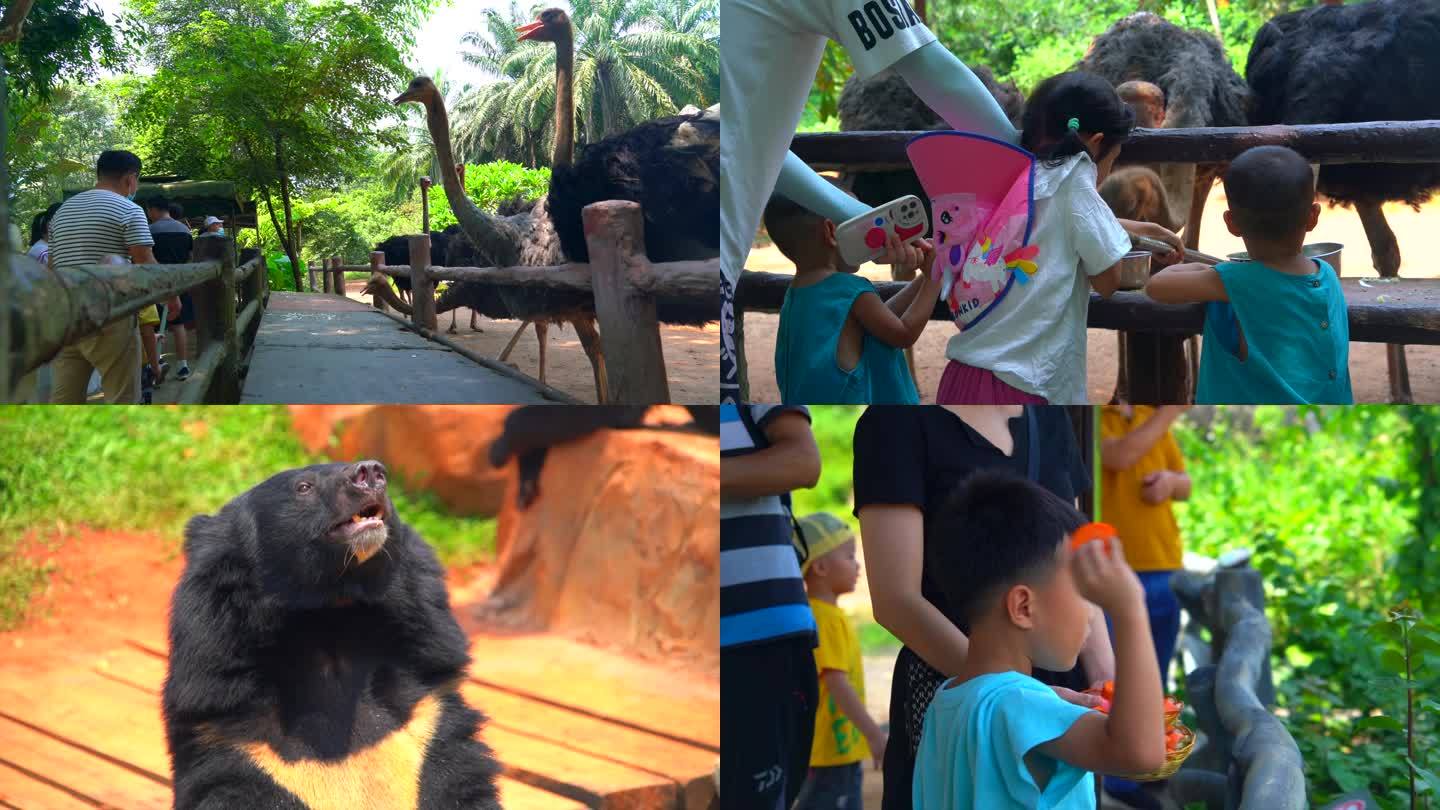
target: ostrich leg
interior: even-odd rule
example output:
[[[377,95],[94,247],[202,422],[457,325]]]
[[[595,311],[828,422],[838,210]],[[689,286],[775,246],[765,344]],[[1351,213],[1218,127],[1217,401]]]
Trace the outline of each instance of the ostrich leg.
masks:
[[[536,320],[534,324],[538,345],[538,379],[543,385],[545,382],[546,350],[547,346],[548,324],[542,320]]]
[[[1401,257],[1397,240],[1385,219],[1379,201],[1356,202],[1356,209],[1359,214],[1371,249],[1373,265],[1382,278],[1396,278],[1401,264]],[[1403,345],[1389,344],[1387,348],[1387,363],[1389,376],[1391,399],[1393,403],[1408,404],[1413,401],[1408,373],[1408,368]]]
[[[452,320],[447,330],[449,334],[457,334],[456,319],[459,307],[451,310],[452,316]]]
[[[470,316],[470,327],[472,331],[483,332],[483,329],[478,324],[478,314],[472,309]]]
[[[498,362],[506,362],[510,354],[527,327],[532,322],[528,320],[524,320],[512,336],[510,340],[502,351],[498,358]]]
[[[575,329],[584,350],[591,363],[595,381],[597,396],[597,403],[605,405],[608,401],[608,378],[598,330],[594,321],[586,318],[577,318],[570,323]]]

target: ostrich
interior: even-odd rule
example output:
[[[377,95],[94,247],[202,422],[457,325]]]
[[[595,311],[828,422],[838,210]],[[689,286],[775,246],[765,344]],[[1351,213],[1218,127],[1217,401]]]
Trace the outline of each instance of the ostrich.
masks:
[[[569,16],[558,7],[543,10],[536,21],[519,28],[521,40],[552,42],[556,48],[556,159],[552,162],[549,192],[549,216],[559,236],[564,254],[574,262],[589,261],[582,220],[583,207],[603,200],[627,200],[641,203],[646,253],[652,262],[713,258],[719,254],[719,162],[720,125],[718,112],[705,111],[650,120],[629,130],[582,147],[576,159],[571,159],[574,123],[573,90],[573,28]],[[562,155],[561,140],[567,141]]]
[[[1126,16],[1097,38],[1076,68],[1101,75],[1118,87],[1128,82],[1148,82],[1160,88],[1165,102],[1164,128],[1245,126],[1249,91],[1244,81],[1231,67],[1220,42],[1209,32],[1186,30],[1146,11]],[[1172,220],[1185,226],[1186,246],[1198,247],[1200,221],[1210,188],[1223,167],[1168,163],[1156,168],[1168,192]]]
[[[1247,60],[1246,73],[1254,99],[1251,117],[1254,124],[1306,124],[1433,119],[1440,116],[1440,3],[1403,0],[1375,0],[1350,6],[1320,6],[1275,17],[1258,30]],[[1366,164],[1327,164],[1319,168],[1318,189],[1334,205],[1355,206],[1370,246],[1373,266],[1381,277],[1397,278],[1401,262],[1399,245],[1382,212],[1383,202],[1401,201],[1417,209],[1440,188],[1440,164]],[[1411,396],[1403,346],[1391,345],[1386,352],[1393,401],[1408,402]]]
[[[564,262],[559,240],[549,219],[545,197],[530,211],[509,216],[488,215],[466,196],[453,156],[448,119],[443,99],[429,77],[416,77],[394,103],[421,103],[427,110],[427,124],[438,159],[443,189],[462,233],[489,266],[554,266]],[[437,301],[437,313],[464,306],[492,317],[520,317],[535,324],[539,348],[539,380],[545,381],[546,327],[551,323],[572,323],[593,369],[598,401],[606,402],[608,386],[592,305],[588,305],[583,294],[537,287],[506,287],[470,282],[452,283]],[[568,155],[568,146],[557,136],[556,155],[560,159],[562,150]]]
[[[386,266],[409,266],[409,237],[405,235],[392,236],[377,244],[373,250],[384,253]],[[430,262],[432,266],[437,265],[443,266],[448,238],[443,232],[430,231],[431,243]],[[408,302],[411,298],[411,283],[409,277],[397,276],[394,280],[401,298]]]
[[[451,150],[448,116],[441,96],[429,77],[417,77],[393,103],[419,103],[427,108],[427,123],[441,169],[442,185],[464,239],[453,239],[447,265],[459,266],[454,255],[465,243],[487,261],[476,266],[555,266],[566,261],[549,214],[549,196],[541,197],[528,209],[508,215],[488,215],[465,195]],[[437,314],[463,305],[488,317],[519,318],[535,324],[539,345],[539,379],[545,380],[545,330],[550,323],[570,323],[575,329],[594,373],[598,402],[605,403],[608,397],[608,385],[592,299],[584,293],[540,287],[510,287],[472,282],[453,282],[436,302]],[[701,325],[714,320],[718,314],[690,299],[659,296],[656,300],[658,319],[670,323]],[[568,163],[573,135],[573,114],[566,114],[564,104],[557,104],[557,135],[554,161],[559,164]],[[401,313],[409,310],[409,306],[398,306],[374,283],[366,288],[384,298]],[[509,342],[513,349],[519,334]]]

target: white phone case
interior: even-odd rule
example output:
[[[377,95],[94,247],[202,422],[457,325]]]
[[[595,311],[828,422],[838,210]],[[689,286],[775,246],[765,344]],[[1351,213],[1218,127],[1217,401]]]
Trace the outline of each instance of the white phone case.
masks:
[[[842,260],[851,265],[859,265],[883,255],[887,234],[894,233],[900,237],[902,243],[909,243],[925,236],[930,229],[924,206],[915,195],[906,195],[844,222],[837,227],[837,241]]]

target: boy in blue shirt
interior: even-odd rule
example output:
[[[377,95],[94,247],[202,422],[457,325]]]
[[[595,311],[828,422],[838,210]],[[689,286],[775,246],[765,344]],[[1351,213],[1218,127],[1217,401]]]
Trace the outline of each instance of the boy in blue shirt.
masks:
[[[888,301],[882,300],[869,280],[857,274],[858,268],[845,264],[839,254],[835,223],[777,195],[765,209],[764,224],[774,244],[797,268],[782,305],[775,352],[776,374],[783,404],[919,404],[919,396],[903,351],[917,341],[935,307],[940,286],[928,271],[935,255],[928,239],[904,246],[891,234],[890,250],[901,258],[901,269],[918,268],[922,271],[903,290]]]
[[[1303,156],[1283,146],[1262,146],[1247,150],[1230,163],[1223,180],[1230,208],[1223,216],[1229,231],[1243,239],[1251,260],[1216,264],[1178,264],[1153,275],[1146,287],[1147,296],[1164,303],[1207,303],[1196,403],[1208,404],[1353,404],[1348,364],[1348,310],[1337,272],[1326,262],[1303,255],[1304,236],[1317,226],[1320,207],[1314,200],[1314,176]]]
[[[1093,772],[1122,775],[1148,772],[1162,766],[1166,757],[1162,695],[1141,583],[1126,562],[1119,540],[1093,541],[1072,552],[1069,537],[1087,520],[1070,504],[1028,480],[1004,473],[983,472],[966,479],[940,514],[926,548],[930,571],[936,571],[953,622],[969,621],[970,648],[961,672],[941,685],[925,716],[912,785],[915,808],[955,810],[1004,810],[1041,807],[1056,810],[1092,810],[1097,806]],[[1065,701],[1030,675],[1034,667],[1063,671],[1073,667],[1088,634],[1091,612],[1097,606],[1112,617],[1116,657],[1115,695],[1109,716]],[[987,552],[973,553],[978,541]]]

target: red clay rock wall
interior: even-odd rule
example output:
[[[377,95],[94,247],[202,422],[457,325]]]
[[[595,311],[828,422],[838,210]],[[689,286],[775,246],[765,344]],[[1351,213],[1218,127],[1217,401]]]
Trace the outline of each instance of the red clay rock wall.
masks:
[[[603,431],[574,443],[551,449],[541,476],[539,497],[528,510],[520,511],[515,502],[516,464],[506,465],[507,483],[497,534],[499,572],[496,587],[485,609],[492,619],[513,626],[557,631],[641,654],[707,666],[718,662],[719,624],[719,444],[713,436],[650,430]]]
[[[507,473],[488,464],[488,447],[500,434],[506,414],[515,406],[474,406],[440,405],[418,406],[371,405],[310,406],[298,405],[289,407],[295,431],[309,452],[322,452],[337,460],[376,458],[408,484],[431,490],[445,505],[458,513],[491,516],[499,513]],[[332,434],[338,437],[338,445],[330,446]]]

